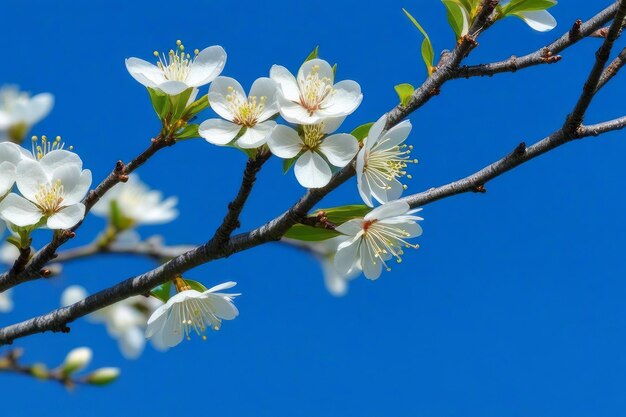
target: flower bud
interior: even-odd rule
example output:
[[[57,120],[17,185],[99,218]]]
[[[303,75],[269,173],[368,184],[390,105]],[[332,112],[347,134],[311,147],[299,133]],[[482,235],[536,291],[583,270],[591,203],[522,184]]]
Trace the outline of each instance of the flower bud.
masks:
[[[103,386],[111,383],[115,381],[119,376],[120,372],[120,368],[110,367],[103,368],[99,368],[92,373],[86,377],[86,382],[95,385]]]
[[[87,347],[81,347],[72,350],[68,354],[64,362],[61,366],[61,370],[64,375],[68,376],[72,374],[85,368],[90,362],[92,358],[92,350]]]

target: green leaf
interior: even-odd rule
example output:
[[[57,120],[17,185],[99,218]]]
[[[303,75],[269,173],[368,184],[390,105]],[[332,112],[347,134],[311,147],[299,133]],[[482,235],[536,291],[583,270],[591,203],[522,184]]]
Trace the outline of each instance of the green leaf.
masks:
[[[414,87],[411,84],[405,83],[397,85],[394,88],[400,100],[400,102],[403,106],[407,106],[412,96],[414,91]]]
[[[189,119],[209,107],[208,95],[204,95],[189,105],[186,110],[184,116]]]
[[[318,209],[313,211],[312,215],[317,215],[322,212],[330,222],[338,225],[342,224],[351,219],[363,217],[372,209],[364,205],[347,205],[345,206],[336,207],[325,209]],[[341,234],[333,230],[301,224],[296,224],[283,236],[288,238],[305,241],[320,241],[329,239],[340,235]]]
[[[199,137],[198,128],[200,127],[196,124],[187,124],[180,132],[176,134],[177,141],[178,140],[183,140],[188,139],[195,138]]]
[[[309,226],[300,224],[296,224],[290,228],[284,236],[285,237],[297,240],[306,241],[321,241],[329,239],[340,235],[340,233],[329,229],[319,228]]]
[[[471,0],[458,0],[458,2],[466,11],[470,17],[472,14],[472,9],[473,9]]]
[[[171,295],[171,289],[172,283],[173,282],[169,281],[153,289],[150,294],[164,303],[166,303],[169,299]]]
[[[461,4],[459,4],[457,0],[441,0],[446,8],[447,12],[447,18],[450,25],[455,33],[457,39],[465,35],[469,29],[468,14],[467,12]]]
[[[179,120],[186,111],[188,102],[191,95],[193,91],[193,87],[186,90],[175,96],[169,96],[171,108],[172,120]]]
[[[314,49],[307,57],[304,61],[305,62],[318,58],[319,52],[319,45],[314,48]]]
[[[197,291],[200,292],[204,292],[208,290],[208,288],[206,287],[201,283],[197,281],[185,279],[184,280],[192,289]]]
[[[429,37],[427,33],[417,21],[407,10],[403,8],[402,10],[409,19],[414,25],[422,34],[424,36],[424,40],[421,47],[422,57],[425,64],[427,68],[428,75],[430,76],[434,69],[434,58],[435,56],[433,47]]]
[[[321,212],[323,212],[330,222],[339,225],[344,223],[349,220],[356,218],[362,218],[372,209],[365,205],[346,205],[342,206],[325,209],[318,209],[314,211],[315,216],[316,215]]]
[[[513,15],[517,13],[529,11],[536,11],[545,10],[552,7],[557,4],[555,0],[513,0],[504,7],[502,12],[503,16],[508,16]]]
[[[147,90],[148,90],[153,107],[158,117],[162,120],[166,117],[170,110],[170,102],[169,97],[165,94],[161,92],[148,87]]]
[[[283,160],[283,174],[286,174],[291,168],[298,158],[298,156],[292,158],[286,159]]]
[[[336,77],[337,65],[337,63],[335,63],[332,68],[333,73],[333,77]]]
[[[362,142],[368,135],[370,130],[374,123],[375,122],[370,122],[359,126],[352,131],[351,135],[356,138],[358,142]]]

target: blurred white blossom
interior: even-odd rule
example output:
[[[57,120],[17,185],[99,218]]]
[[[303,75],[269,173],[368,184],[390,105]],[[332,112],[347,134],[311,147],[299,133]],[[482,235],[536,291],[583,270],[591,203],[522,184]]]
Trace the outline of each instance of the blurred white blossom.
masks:
[[[129,359],[135,359],[139,357],[145,348],[145,340],[144,332],[147,322],[147,317],[164,303],[151,297],[134,296],[121,301],[94,312],[87,317],[91,322],[104,324],[109,335],[118,341],[118,345],[123,356]],[[66,306],[76,303],[89,295],[82,286],[73,285],[65,289],[61,298],[61,305]],[[153,343],[154,347],[159,350],[164,350],[163,346]]]
[[[18,86],[10,85],[0,87],[0,141],[11,140],[17,142],[21,142],[33,125],[37,123],[49,114],[54,104],[54,97],[48,93],[42,93],[31,97],[29,93],[19,90]]]
[[[142,182],[136,174],[131,174],[126,183],[119,183],[106,193],[92,209],[91,212],[99,216],[110,218],[113,214],[113,203],[125,221],[129,222],[129,226],[136,226],[144,224],[161,224],[166,223],[174,219],[178,216],[178,212],[175,208],[178,201],[177,197],[170,197],[164,200],[160,191],[150,189],[147,185]]]

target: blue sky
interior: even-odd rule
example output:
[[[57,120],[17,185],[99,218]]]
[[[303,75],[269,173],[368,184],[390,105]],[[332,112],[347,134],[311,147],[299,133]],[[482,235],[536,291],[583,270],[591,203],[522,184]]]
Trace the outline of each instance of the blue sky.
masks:
[[[94,366],[120,366],[124,373],[117,383],[105,389],[83,388],[69,394],[56,385],[18,376],[0,375],[5,394],[2,416],[61,415],[169,415],[197,412],[218,416],[608,416],[621,415],[626,407],[626,287],[622,237],[626,234],[626,176],[624,132],[617,132],[567,145],[489,183],[487,193],[458,196],[426,206],[419,251],[406,254],[403,263],[373,282],[358,278],[345,298],[332,298],[324,289],[319,265],[306,255],[272,244],[198,268],[187,275],[210,286],[230,279],[239,282],[241,316],[204,342],[195,339],[163,354],[149,348],[138,361],[125,361],[103,328],[79,319],[69,334],[40,334],[15,343],[26,350],[26,360],[56,364],[70,348],[87,344],[94,349]],[[419,53],[420,37],[400,11],[405,6],[427,28],[437,52],[454,44],[441,2],[421,0],[308,2],[182,1],[175,4],[148,2],[8,2],[3,6],[4,64],[0,68],[0,83],[15,83],[32,92],[53,92],[57,101],[53,113],[32,133],[64,136],[100,180],[118,159],[128,160],[143,149],[159,127],[144,89],[125,72],[124,57],[152,58],[152,50],[167,50],[180,38],[190,50],[220,43],[229,54],[224,74],[239,79],[246,89],[276,62],[295,71],[305,56],[319,43],[322,57],[338,64],[338,78],[358,80],[364,93],[363,105],[343,124],[346,131],[377,118],[397,104],[393,86],[407,81],[417,86],[425,76]],[[410,118],[415,128],[409,140],[419,161],[407,192],[416,192],[465,176],[510,151],[521,141],[534,142],[560,127],[581,89],[600,41],[592,38],[567,51],[559,64],[483,79],[459,80],[446,84],[439,95]],[[168,243],[199,243],[211,236],[236,190],[245,161],[243,154],[195,140],[165,150],[138,171],[145,182],[180,198],[180,218],[167,226],[141,228],[142,235],[162,234]],[[24,285],[15,290],[16,311],[0,317],[0,324],[8,324],[56,308],[62,289],[77,282],[94,292],[152,266],[148,261],[124,258],[101,258],[67,265],[62,277]],[[468,62],[481,63],[533,51],[562,34],[576,18],[587,18],[610,3],[569,0],[552,9],[560,27],[548,34],[535,33],[518,20],[505,20],[486,33]],[[282,212],[304,192],[291,174],[282,176],[279,160],[271,160],[262,172],[242,220],[242,230],[253,228]],[[598,96],[587,116],[590,123],[623,115],[624,78],[619,76]],[[353,180],[323,202],[322,207],[360,202]],[[87,243],[103,226],[103,220],[90,217],[72,244]]]

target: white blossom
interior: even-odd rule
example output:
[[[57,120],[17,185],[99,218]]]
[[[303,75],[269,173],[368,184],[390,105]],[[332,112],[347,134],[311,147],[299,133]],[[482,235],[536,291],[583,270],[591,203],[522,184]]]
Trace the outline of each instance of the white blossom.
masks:
[[[140,180],[138,175],[134,174],[130,174],[127,182],[123,183],[119,183],[106,193],[92,209],[91,212],[99,216],[108,217],[112,215],[112,205],[114,201],[119,214],[136,226],[144,224],[161,224],[166,223],[174,219],[178,216],[178,211],[175,207],[178,202],[177,197],[170,197],[164,200],[161,192],[156,190],[152,190]]]
[[[383,266],[389,271],[390,267],[386,264],[391,258],[395,258],[399,264],[405,247],[415,248],[419,246],[407,242],[407,238],[413,238],[422,235],[422,228],[417,222],[423,218],[411,215],[422,209],[411,210],[406,202],[398,200],[381,205],[370,212],[363,218],[350,220],[337,227],[337,231],[346,235],[345,241],[339,244],[334,264],[339,274],[346,274],[357,265],[361,267],[366,277],[373,280],[380,276]]]
[[[41,93],[31,97],[29,93],[21,91],[17,86],[10,85],[0,88],[0,141],[11,139],[18,141],[24,137],[33,125],[37,123],[49,114],[54,104],[54,98],[52,94],[46,93]]]
[[[8,289],[0,293],[0,312],[3,313],[7,313],[13,310],[14,304],[13,305],[12,294],[12,289]]]
[[[278,102],[281,116],[289,122],[305,125],[318,123],[329,118],[344,117],[354,112],[363,100],[359,84],[350,80],[345,80],[334,84],[334,70],[326,61],[319,59],[311,59],[303,64],[300,68],[296,78],[284,66],[274,65],[270,71],[270,78],[278,84]]]
[[[267,140],[267,144],[274,155],[286,159],[297,158],[294,170],[297,179],[301,185],[307,188],[320,188],[328,184],[332,176],[331,166],[341,168],[346,166],[354,157],[358,150],[358,142],[351,134],[340,134],[326,135],[337,129],[343,119],[329,119],[316,124],[302,126],[302,134],[287,126],[277,125],[272,131]]]
[[[277,124],[272,120],[268,120],[279,112],[276,97],[277,87],[274,81],[268,78],[259,78],[253,83],[248,97],[239,82],[232,78],[219,76],[211,85],[209,89],[208,98],[211,108],[221,117],[225,120],[215,118],[204,121],[199,127],[199,134],[210,143],[217,145],[225,145],[237,138],[236,145],[242,148],[256,148],[264,144],[272,129]]]
[[[128,359],[135,359],[139,357],[145,348],[145,340],[144,332],[147,320],[147,314],[151,314],[164,303],[152,297],[145,297],[138,296],[128,298],[96,311],[87,317],[91,322],[104,324],[109,335],[116,340],[123,356]],[[67,306],[80,301],[88,296],[87,292],[82,286],[74,285],[65,289],[61,297],[61,305]],[[164,347],[153,343],[154,348],[162,351]]]
[[[404,121],[384,132],[387,118],[385,114],[372,126],[362,148],[360,150],[357,157],[356,166],[358,190],[363,200],[368,206],[373,207],[372,197],[380,203],[384,203],[398,199],[401,195],[405,187],[398,179],[406,175],[406,168],[408,163],[416,163],[417,161],[410,158],[410,154],[412,147],[402,144],[408,136],[412,127],[410,121]]]
[[[158,344],[170,347],[177,345],[185,338],[190,339],[190,335],[193,331],[205,341],[207,326],[217,331],[221,326],[222,320],[231,320],[238,316],[238,311],[232,301],[237,294],[229,294],[217,292],[235,286],[236,282],[226,282],[202,292],[191,289],[184,290],[171,297],[165,304],[157,309],[148,320],[146,337],[155,340]]]
[[[164,93],[171,96],[177,95],[188,89],[200,87],[213,81],[222,71],[226,62],[226,53],[221,46],[211,46],[200,51],[196,49],[192,57],[185,49],[181,41],[177,41],[176,50],[170,50],[168,54],[153,52],[158,61],[156,65],[138,58],[129,58],[125,61],[127,69],[132,77],[144,86]]]
[[[345,236],[338,236],[333,238],[320,241],[314,241],[310,242],[285,238],[281,239],[297,247],[301,247],[311,252],[320,263],[324,277],[324,282],[327,290],[333,295],[337,297],[343,296],[347,293],[348,287],[348,282],[360,274],[360,264],[355,264],[349,271],[344,274],[340,273],[334,265],[334,259],[338,245],[346,240]]]
[[[81,202],[91,184],[92,178],[90,170],[82,170],[82,161],[75,153],[60,149],[55,149],[51,151],[38,154],[36,159],[24,159],[17,164],[16,175],[16,184],[21,195],[13,193],[7,195],[0,204],[0,214],[3,219],[17,226],[22,227],[36,225],[42,220],[49,229],[64,229],[71,228],[83,219],[85,212],[85,207]]]

